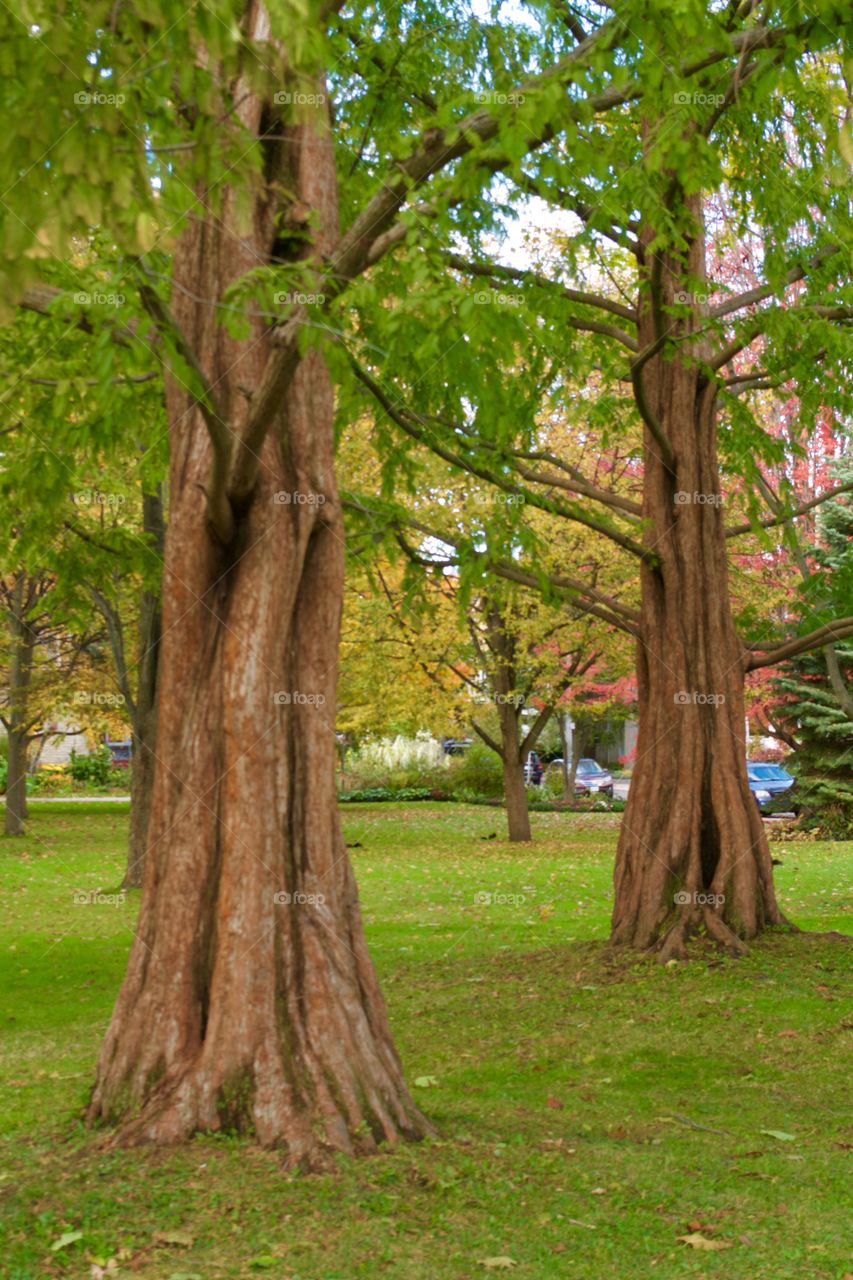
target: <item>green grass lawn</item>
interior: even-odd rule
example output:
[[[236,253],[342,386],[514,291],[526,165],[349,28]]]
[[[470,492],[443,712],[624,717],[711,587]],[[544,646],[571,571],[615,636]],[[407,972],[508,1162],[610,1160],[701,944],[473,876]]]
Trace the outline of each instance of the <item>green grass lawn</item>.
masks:
[[[181,1149],[104,1152],[79,1123],[102,1035],[126,960],[138,899],[83,903],[74,896],[114,890],[122,875],[127,806],[35,806],[27,839],[0,841],[0,1028],[0,1277],[4,1280],[110,1276],[165,1280],[271,1277],[275,1280],[472,1280],[507,1270],[521,1279],[641,1280],[656,1276],[738,1280],[851,1280],[846,1164],[851,1147],[847,1090],[849,1075],[849,951],[844,944],[820,937],[775,935],[735,962],[701,950],[689,965],[670,967],[605,951],[617,815],[534,814],[535,844],[524,849],[505,844],[502,813],[459,805],[352,806],[343,815],[362,895],[368,935],[409,1079],[432,1082],[413,1090],[440,1133],[437,1139],[340,1164],[332,1176],[289,1175],[276,1156],[230,1137],[200,1137]],[[778,844],[777,884],[785,911],[805,930],[850,929],[852,844]]]

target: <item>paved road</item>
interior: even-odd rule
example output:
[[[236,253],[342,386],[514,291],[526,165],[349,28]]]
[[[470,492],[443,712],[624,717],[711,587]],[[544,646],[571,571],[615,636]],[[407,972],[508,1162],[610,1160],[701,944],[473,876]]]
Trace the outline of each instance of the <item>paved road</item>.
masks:
[[[28,805],[39,804],[66,803],[70,802],[75,803],[106,803],[129,802],[131,798],[128,794],[118,796],[54,796],[50,797],[28,796],[27,801]],[[5,805],[5,796],[0,799],[0,804]]]

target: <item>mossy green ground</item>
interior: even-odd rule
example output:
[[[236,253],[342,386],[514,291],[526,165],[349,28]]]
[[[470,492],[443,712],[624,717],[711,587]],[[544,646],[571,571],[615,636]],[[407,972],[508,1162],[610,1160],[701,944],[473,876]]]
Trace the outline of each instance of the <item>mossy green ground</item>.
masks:
[[[845,997],[849,996],[850,951],[831,939],[776,934],[737,962],[700,950],[689,965],[664,968],[645,958],[613,956],[605,947],[618,816],[534,815],[535,844],[525,849],[504,844],[501,813],[454,805],[364,806],[344,812],[370,940],[408,1077],[431,1082],[413,1089],[441,1136],[311,1177],[287,1175],[276,1155],[231,1137],[202,1137],[180,1149],[104,1153],[79,1124],[99,1044],[124,967],[138,902],[75,904],[74,893],[113,889],[120,879],[127,817],[122,807],[68,805],[36,807],[27,839],[0,843],[2,1087],[0,1091],[0,1275],[6,1280],[97,1276],[115,1258],[111,1275],[157,1280],[261,1276],[294,1280],[469,1280],[507,1271],[519,1277],[624,1280],[685,1276],[737,1280],[841,1280],[848,1275],[849,1056],[845,1058]],[[850,928],[852,843],[778,845],[777,885],[786,911],[807,931]],[[697,1248],[678,1240],[689,1234],[713,1247]]]

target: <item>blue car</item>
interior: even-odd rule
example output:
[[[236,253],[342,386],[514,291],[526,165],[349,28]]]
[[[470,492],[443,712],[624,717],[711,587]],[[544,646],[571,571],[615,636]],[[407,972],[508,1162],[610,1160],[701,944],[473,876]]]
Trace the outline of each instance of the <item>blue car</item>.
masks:
[[[797,813],[799,809],[795,794],[795,778],[779,765],[765,762],[747,762],[747,771],[749,787],[762,814],[789,812]]]

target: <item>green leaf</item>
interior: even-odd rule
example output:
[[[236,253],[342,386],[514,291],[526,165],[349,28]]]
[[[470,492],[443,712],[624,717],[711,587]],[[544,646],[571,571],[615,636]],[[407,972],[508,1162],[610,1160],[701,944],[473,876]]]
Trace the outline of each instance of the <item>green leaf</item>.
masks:
[[[50,1248],[52,1252],[58,1252],[70,1246],[83,1238],[83,1231],[70,1231],[62,1234],[61,1236],[51,1243]]]

